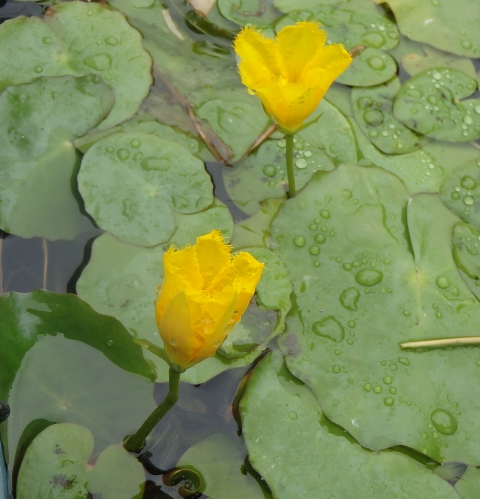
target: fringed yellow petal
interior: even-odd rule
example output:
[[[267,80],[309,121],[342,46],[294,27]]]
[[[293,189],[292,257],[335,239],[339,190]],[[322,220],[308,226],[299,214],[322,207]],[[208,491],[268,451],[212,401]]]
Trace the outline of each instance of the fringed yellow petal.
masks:
[[[164,348],[167,356],[171,363],[179,366],[183,368],[189,364],[189,355],[191,348],[191,336],[184,333],[191,330],[191,316],[185,294],[182,290],[171,300],[164,311],[162,313],[156,306],[156,318],[159,331],[164,343]]]
[[[165,346],[166,354],[171,363],[185,369],[214,354],[233,326],[238,321],[245,310],[259,280],[264,266],[246,252],[231,258],[231,247],[225,244],[219,231],[212,231],[209,235],[198,238],[194,246],[177,251],[172,248],[167,251],[164,256],[165,278],[155,303],[157,324]]]
[[[203,282],[203,289],[207,288],[215,277],[230,261],[230,247],[224,243],[223,238],[220,231],[213,231],[208,235],[197,238],[197,242],[194,247],[196,258]]]
[[[306,118],[314,111],[324,93],[315,101],[316,93],[310,88],[299,85],[291,84],[283,84],[278,82],[268,87],[258,89],[257,94],[260,98],[267,112],[272,115],[280,127],[285,131],[293,133],[299,129]]]
[[[316,70],[323,69],[329,76],[329,86],[349,66],[352,61],[352,57],[344,47],[340,44],[333,44],[325,47],[319,47],[315,54],[305,67],[304,77],[312,70]]]
[[[298,83],[304,70],[316,53],[319,47],[325,46],[326,34],[319,27],[319,23],[315,22],[300,22],[295,25],[282,28],[277,36],[278,50],[281,60],[282,72],[287,81],[291,83]]]
[[[232,265],[236,272],[237,276],[234,282],[234,287],[238,296],[238,301],[233,318],[233,324],[237,323],[246,310],[259,282],[264,268],[264,264],[257,261],[252,255],[247,252],[240,252],[232,259]]]
[[[236,38],[235,49],[242,59],[239,68],[243,83],[260,98],[266,110],[286,133],[294,133],[300,128],[303,122],[315,109],[334,80],[348,67],[352,59],[342,45],[325,46],[326,36],[317,22],[300,22],[293,26],[287,26],[281,29],[277,36],[276,42],[264,38],[257,32],[251,28],[243,35],[244,31]],[[248,44],[248,51],[244,46]]]
[[[240,57],[239,71],[244,85],[253,89],[258,85],[268,84],[280,70],[277,48],[275,41],[264,37],[252,27],[245,27],[236,38],[234,44],[235,51]]]

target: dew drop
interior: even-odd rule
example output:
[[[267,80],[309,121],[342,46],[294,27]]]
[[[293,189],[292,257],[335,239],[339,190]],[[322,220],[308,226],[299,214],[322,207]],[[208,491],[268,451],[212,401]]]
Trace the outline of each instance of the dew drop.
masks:
[[[297,420],[298,418],[298,416],[296,412],[294,411],[290,411],[288,414],[289,419],[293,420]]]
[[[336,365],[332,367],[332,371],[336,373],[339,373],[341,369],[340,368],[340,367]]]
[[[376,56],[372,57],[367,60],[367,64],[373,69],[379,71],[384,70],[386,66],[385,62],[379,57]]]
[[[472,205],[474,202],[474,200],[472,196],[465,196],[463,199],[464,204],[468,206]]]
[[[443,409],[437,409],[431,413],[431,420],[434,426],[437,430],[439,432],[446,435],[451,435],[455,433],[457,429],[457,422],[455,417],[447,411]]]
[[[392,397],[388,397],[384,399],[384,404],[387,406],[392,406],[394,403],[394,399]]]
[[[375,48],[380,48],[385,45],[385,39],[383,35],[379,33],[375,32],[372,32],[368,33],[362,37],[362,41],[368,46]]]
[[[43,37],[42,40],[43,43],[47,45],[51,45],[53,43],[53,39],[49,37]]]
[[[143,159],[140,164],[143,169],[147,171],[157,170],[158,171],[168,171],[171,165],[171,162],[165,158],[148,157]]]
[[[463,118],[463,122],[468,125],[474,124],[473,123],[473,118],[469,115],[465,115]]]
[[[340,323],[332,316],[330,316],[322,320],[314,323],[313,322],[312,329],[315,335],[327,338],[337,343],[341,342],[344,338],[345,334],[344,329]]]
[[[306,160],[303,158],[298,158],[295,162],[295,166],[300,169],[304,169],[306,168],[308,164]]]
[[[360,297],[359,291],[356,288],[352,287],[347,289],[342,292],[339,299],[341,304],[344,308],[352,311],[356,311],[358,309],[357,304]]]
[[[378,126],[382,124],[384,120],[384,117],[383,112],[377,109],[369,109],[364,112],[363,117],[364,121],[369,125],[374,126]]]
[[[325,219],[329,219],[330,217],[330,212],[326,210],[321,210],[319,214],[320,214],[321,217]]]
[[[263,169],[263,174],[268,177],[274,177],[277,171],[275,166],[273,165],[265,165]]]
[[[41,66],[36,66],[34,69],[34,70],[36,73],[40,73],[43,72],[43,67]]]
[[[112,36],[110,36],[105,39],[105,43],[110,46],[114,46],[118,44],[118,40],[114,37]]]
[[[319,244],[321,244],[325,243],[326,239],[325,235],[320,233],[314,237],[314,241]]]
[[[115,147],[109,146],[106,148],[106,152],[109,153],[113,153],[115,149],[113,148]]]
[[[305,238],[302,236],[296,236],[293,241],[296,246],[299,247],[303,247],[305,244]]]
[[[461,43],[461,46],[466,49],[470,49],[472,47],[472,43],[471,42],[467,40],[463,40]]]
[[[137,161],[141,160],[143,158],[143,154],[140,152],[139,152],[137,153],[133,156],[133,158],[136,162]]]
[[[478,184],[476,180],[469,176],[465,176],[461,179],[460,183],[462,187],[468,190],[472,190],[476,188]]]
[[[318,255],[320,252],[320,248],[317,246],[311,246],[309,249],[309,253],[312,255]]]
[[[140,140],[138,139],[133,139],[130,143],[130,145],[134,148],[139,148],[142,144]]]
[[[362,269],[355,274],[355,278],[356,282],[364,286],[370,287],[375,285],[381,282],[383,278],[383,274],[381,271],[370,269]]]
[[[371,391],[372,389],[372,385],[370,383],[366,383],[364,386],[365,391]]]
[[[123,148],[122,148],[117,151],[117,157],[122,161],[124,161],[128,159],[130,155],[129,151],[127,149]]]
[[[378,394],[382,392],[382,388],[379,386],[375,386],[373,390],[374,392]]]
[[[109,347],[113,346],[114,342],[112,339],[108,339],[106,343],[108,347]]]
[[[394,387],[390,387],[389,390],[390,393],[392,394],[396,394],[396,388]]]
[[[436,280],[436,284],[439,288],[444,289],[448,288],[450,284],[450,282],[448,278],[444,276],[438,276]]]
[[[385,376],[383,379],[384,383],[387,384],[391,384],[393,381],[392,377],[389,376]]]

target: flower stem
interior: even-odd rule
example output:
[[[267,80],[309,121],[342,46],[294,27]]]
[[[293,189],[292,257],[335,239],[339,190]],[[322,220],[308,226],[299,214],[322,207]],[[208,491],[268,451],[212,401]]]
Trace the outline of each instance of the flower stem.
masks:
[[[137,432],[125,438],[123,445],[126,450],[130,452],[139,452],[144,448],[146,439],[147,437],[158,423],[175,404],[177,402],[179,394],[180,378],[181,373],[171,367],[169,368],[169,390],[166,397],[162,403],[154,410],[137,431]]]
[[[457,338],[453,338],[434,340],[427,340],[401,343],[400,346],[405,349],[406,348],[437,348],[455,346],[473,345],[480,344],[480,337],[459,337]]]
[[[285,134],[286,148],[286,163],[288,182],[288,196],[291,198],[296,195],[295,183],[294,172],[293,160],[293,156],[294,134]]]

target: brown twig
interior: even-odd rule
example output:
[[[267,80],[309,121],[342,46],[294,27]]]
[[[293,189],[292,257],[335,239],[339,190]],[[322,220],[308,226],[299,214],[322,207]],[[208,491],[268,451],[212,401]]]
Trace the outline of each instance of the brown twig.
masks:
[[[243,156],[242,159],[246,157],[261,144],[275,132],[277,128],[277,124],[274,123],[267,128],[256,140],[249,148]]]

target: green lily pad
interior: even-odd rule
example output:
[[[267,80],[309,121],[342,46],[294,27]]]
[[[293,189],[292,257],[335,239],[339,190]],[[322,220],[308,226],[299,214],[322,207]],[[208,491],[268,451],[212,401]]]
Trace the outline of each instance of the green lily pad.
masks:
[[[469,142],[480,138],[480,99],[460,100],[472,94],[477,88],[477,81],[459,70],[445,68],[437,68],[421,72],[404,83],[394,99],[394,116],[402,123],[417,132],[439,140],[455,142]]]
[[[278,341],[286,355],[288,368],[312,389],[326,415],[349,432],[365,447],[377,450],[400,444],[410,447],[439,461],[480,462],[480,455],[476,441],[478,419],[474,417],[478,400],[471,385],[465,386],[462,381],[478,374],[477,349],[432,350],[417,352],[401,350],[401,341],[477,335],[476,325],[480,317],[480,305],[459,274],[451,253],[452,228],[459,220],[446,210],[436,195],[420,194],[410,200],[402,184],[394,177],[376,168],[363,168],[344,165],[329,173],[317,173],[298,196],[284,203],[271,227],[273,249],[285,263],[292,278],[295,297],[294,312],[287,321],[287,331]],[[323,212],[324,219],[314,232],[308,226]],[[317,255],[312,255],[312,247],[321,249]]]
[[[294,140],[294,153],[295,177],[297,190],[301,189],[317,170],[329,171],[342,162],[356,162],[356,150],[353,135],[349,123],[337,109],[326,101],[322,101],[315,111],[315,115],[322,113],[321,118],[315,123],[295,135]],[[248,214],[252,214],[258,211],[260,203],[266,199],[287,197],[285,192],[287,180],[285,161],[285,139],[280,140],[268,140],[250,155],[234,167],[223,170],[224,180],[227,192],[231,200],[243,211]]]
[[[367,499],[384,498],[388,495],[402,497],[429,497],[454,499],[457,495],[449,484],[407,456],[396,452],[372,453],[351,440],[345,433],[323,417],[318,404],[308,387],[292,376],[282,364],[282,359],[269,354],[257,366],[247,385],[246,391],[240,405],[244,435],[252,464],[267,482],[274,496],[279,499],[298,497],[318,497],[319,492],[325,497],[353,497]]]
[[[416,50],[407,52],[401,59],[403,67],[408,74],[413,76],[425,70],[440,67],[446,67],[464,72],[473,78],[476,78],[475,71],[475,67],[472,61],[466,58],[453,55],[426,45],[416,44]]]
[[[237,436],[232,437],[222,434],[215,434],[200,442],[187,450],[180,459],[176,467],[192,467],[200,472],[205,479],[206,487],[203,492],[211,499],[236,499],[240,497],[252,499],[264,499],[264,495],[258,484],[252,476],[241,472],[247,451],[243,440]]]
[[[393,58],[384,52],[395,47],[398,42],[398,32],[395,25],[385,17],[361,8],[339,5],[333,7],[328,6],[313,8],[309,11],[299,10],[291,12],[277,23],[276,29],[301,21],[311,21],[316,20],[320,22],[328,35],[329,43],[341,43],[349,50],[361,47],[365,47],[343,74],[336,80],[341,84],[356,86],[368,86],[377,85],[391,79],[397,71],[397,65]]]
[[[0,399],[7,400],[8,392],[25,354],[42,336],[62,333],[66,338],[82,342],[98,350],[122,369],[153,379],[153,373],[143,357],[142,349],[134,343],[132,337],[121,323],[111,317],[99,315],[86,303],[76,296],[68,294],[62,295],[39,290],[28,294],[10,293],[0,298],[0,328],[3,332],[2,337],[2,351],[5,352],[0,369]]]
[[[478,492],[480,489],[480,469],[473,467],[468,467],[465,472],[455,485],[455,489],[459,494],[462,499],[474,499],[478,496]]]
[[[100,76],[114,91],[116,99],[112,111],[98,128],[106,129],[132,116],[148,92],[152,80],[150,72],[151,60],[148,54],[143,48],[140,34],[128,24],[123,16],[95,3],[72,2],[60,4],[49,9],[43,21],[36,18],[19,18],[3,23],[0,29],[0,42],[4,56],[10,62],[0,67],[0,91],[6,86],[27,83],[40,76],[57,76],[69,74],[83,76],[94,73]]]
[[[99,452],[109,445],[122,443],[124,437],[136,431],[156,406],[153,396],[153,383],[149,380],[121,369],[110,361],[100,352],[81,342],[69,340],[60,334],[55,337],[47,336],[40,339],[25,355],[21,366],[11,388],[8,400],[15,418],[9,418],[6,428],[2,428],[2,432],[6,430],[11,467],[11,471],[17,469],[22,456],[20,451],[24,432],[33,420],[46,420],[52,422],[80,424],[88,428],[95,436],[95,453]]]
[[[459,269],[462,276],[472,292],[480,301],[480,231],[464,223],[460,223],[455,225],[452,237],[452,250],[454,259],[456,264]]]
[[[359,163],[368,166],[372,164],[392,173],[402,180],[410,194],[424,192],[437,193],[445,179],[457,166],[479,156],[477,149],[469,144],[461,144],[433,141],[426,143],[423,139],[423,147],[410,153],[399,155],[387,155],[382,153],[368,141],[364,134],[359,129],[354,122],[353,127],[356,133],[359,148],[363,157]]]
[[[250,246],[256,246],[265,247],[270,236],[269,227],[273,218],[275,217],[282,202],[282,199],[268,199],[260,203],[260,209],[253,215],[245,220],[235,224],[231,242],[231,244],[237,248],[242,248]]]
[[[90,495],[99,496],[105,499],[139,499],[143,494],[145,475],[142,465],[119,445],[113,445],[104,450],[97,458],[94,465],[89,464],[94,445],[93,435],[87,428],[74,424],[65,423],[51,426],[40,433],[27,450],[19,472],[17,487],[17,499],[30,499],[34,497],[52,497],[70,499],[86,498]]]
[[[84,156],[78,177],[79,189],[85,201],[86,210],[92,215],[98,225],[123,241],[139,245],[152,246],[168,241],[175,230],[174,212],[186,214],[198,212],[207,208],[213,201],[212,184],[202,162],[195,158],[181,146],[173,142],[163,140],[154,135],[130,132],[114,134],[94,144]]]
[[[263,28],[270,27],[270,24],[278,18],[281,14],[271,3],[263,0],[218,0],[218,8],[223,16],[233,22],[241,26],[251,24],[255,24],[259,28]]]
[[[480,57],[480,41],[478,35],[478,26],[480,22],[480,13],[476,0],[464,0],[460,6],[455,0],[435,0],[420,2],[416,0],[373,0],[377,3],[387,3],[393,12],[401,33],[413,40],[423,42],[445,51],[468,57]]]
[[[313,10],[318,7],[332,5],[338,5],[344,7],[352,6],[351,4],[366,10],[370,10],[374,12],[382,12],[381,8],[377,6],[370,0],[302,0],[301,8],[305,10]],[[281,11],[286,13],[298,10],[299,4],[297,0],[272,0],[275,7]]]
[[[182,6],[174,4],[169,9],[160,3],[153,3],[149,9],[136,7],[130,0],[111,0],[109,4],[127,14],[130,23],[141,31],[144,37],[144,44],[154,60],[156,68],[156,85],[142,107],[164,124],[177,126],[183,130],[203,137],[215,153],[217,159],[227,164],[243,156],[258,138],[259,130],[263,131],[268,126],[269,120],[263,109],[259,99],[249,94],[241,83],[236,67],[235,58],[231,45],[231,41],[211,36],[201,41],[191,36],[191,31],[185,28],[184,23],[176,20]],[[241,128],[242,132],[238,134],[238,126],[232,133],[228,133],[232,125],[230,120]],[[222,113],[223,102],[228,109],[228,113]],[[204,119],[197,116],[198,111]]]
[[[78,159],[71,141],[84,134],[102,120],[112,107],[114,100],[112,92],[98,77],[91,75],[80,79],[69,76],[54,78],[39,78],[31,84],[8,88],[0,96],[0,114],[2,118],[0,125],[0,225],[6,231],[26,238],[41,237],[53,240],[60,239],[73,239],[80,233],[92,229],[92,224],[80,211],[78,203],[72,191]]]
[[[256,138],[262,134],[269,122],[267,114],[260,120],[257,111],[257,103],[252,99],[247,102],[218,99],[213,99],[200,106],[196,111],[199,118],[207,120],[212,129],[221,140],[226,143],[231,142],[233,136],[237,139],[231,144],[233,155],[229,160],[230,163],[234,163],[240,159],[250,147]]]
[[[155,135],[162,139],[171,141],[181,145],[191,153],[198,157],[201,147],[200,142],[184,133],[180,132],[169,126],[164,125],[155,120],[147,113],[140,111],[132,119],[105,131],[91,133],[75,141],[75,147],[85,154],[92,145],[98,141],[112,134],[122,132],[138,132]]]
[[[404,154],[418,149],[419,143],[417,136],[393,117],[393,100],[400,87],[400,82],[397,77],[386,83],[378,86],[363,88],[354,88],[351,93],[352,105],[357,123],[366,136],[378,149],[387,154]]]
[[[449,210],[460,218],[474,227],[480,230],[480,189],[479,185],[480,181],[480,158],[469,162],[453,170],[445,179],[441,187],[440,196],[442,201]]]

